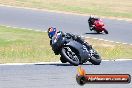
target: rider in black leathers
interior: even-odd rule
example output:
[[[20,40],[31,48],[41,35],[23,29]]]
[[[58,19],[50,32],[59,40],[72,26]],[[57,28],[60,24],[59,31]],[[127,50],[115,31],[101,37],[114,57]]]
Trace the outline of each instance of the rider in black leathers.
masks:
[[[71,38],[76,41],[82,44],[83,45],[84,45],[88,48],[86,49],[91,49],[93,47],[86,42],[84,40],[81,36],[72,34],[70,33],[63,33],[62,31],[62,37]]]
[[[52,27],[51,26],[48,30],[48,35],[51,40],[53,36],[58,33],[61,33],[62,37],[66,37],[68,39],[72,38],[74,40],[82,44],[83,45],[84,45],[88,48],[86,49],[91,49],[91,44],[90,46],[87,42],[83,41],[85,40],[80,37],[80,36],[69,33],[65,33],[61,31],[57,31],[56,28]],[[51,46],[51,42],[50,40],[50,44]]]

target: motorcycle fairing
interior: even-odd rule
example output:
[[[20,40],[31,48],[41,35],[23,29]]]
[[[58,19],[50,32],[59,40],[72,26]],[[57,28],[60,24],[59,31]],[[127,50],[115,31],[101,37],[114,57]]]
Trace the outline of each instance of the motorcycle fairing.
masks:
[[[86,61],[89,57],[90,59],[89,53],[88,49],[87,51],[85,47],[84,49],[84,45],[81,44],[76,41],[70,41],[70,42],[65,45],[68,46],[69,46],[73,48],[78,51],[81,58],[82,62]]]

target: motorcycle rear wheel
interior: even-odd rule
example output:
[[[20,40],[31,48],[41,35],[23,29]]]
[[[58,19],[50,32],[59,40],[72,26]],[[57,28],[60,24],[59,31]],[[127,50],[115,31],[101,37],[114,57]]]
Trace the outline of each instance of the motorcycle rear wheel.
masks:
[[[95,29],[94,29],[96,33],[97,31],[97,34],[100,34],[100,31],[99,31]]]
[[[90,60],[91,63],[95,65],[100,65],[101,61],[101,59],[96,57],[99,57],[97,56],[92,56]]]
[[[89,61],[90,62],[95,65],[100,65],[101,61],[102,61],[100,55],[97,53],[98,52],[94,50],[95,54],[94,52],[94,56],[93,54]]]

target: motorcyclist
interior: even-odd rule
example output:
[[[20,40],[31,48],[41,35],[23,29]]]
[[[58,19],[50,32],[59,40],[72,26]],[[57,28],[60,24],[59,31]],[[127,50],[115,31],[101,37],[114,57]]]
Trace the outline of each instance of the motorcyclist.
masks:
[[[57,31],[57,29],[53,27],[49,27],[47,33],[48,31],[48,36],[51,40],[52,38],[56,33]]]
[[[57,31],[57,29],[53,27],[50,27],[48,30],[48,35],[50,39],[52,39],[52,37],[58,33],[61,33],[62,37],[71,38],[76,41],[84,45],[89,49],[91,49],[91,44],[90,46],[87,42],[83,41],[85,40],[80,37],[80,36],[69,33],[65,33],[61,31]],[[51,40],[50,42],[51,45]]]
[[[83,45],[84,45],[88,48],[86,49],[91,49],[93,47],[86,42],[84,40],[81,36],[72,34],[70,33],[66,33],[66,37],[68,35],[69,37],[70,35],[72,39],[82,44]]]
[[[95,23],[99,21],[100,19],[94,16],[90,16],[88,20],[89,26],[91,31],[92,29],[93,31],[94,26],[95,28]]]

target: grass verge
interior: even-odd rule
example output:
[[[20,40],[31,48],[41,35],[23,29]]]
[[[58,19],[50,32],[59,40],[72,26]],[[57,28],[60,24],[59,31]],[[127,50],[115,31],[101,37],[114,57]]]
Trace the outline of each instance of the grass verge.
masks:
[[[124,0],[126,1],[122,0],[72,0],[74,1],[70,0],[47,0],[49,1],[45,0],[0,0],[0,4],[11,5],[15,6],[28,7],[42,9],[56,10],[61,11],[73,12],[77,13],[88,14],[92,14],[100,16],[112,17],[125,18],[132,18],[132,1],[130,0]]]
[[[89,38],[87,38],[86,41],[90,43],[92,46],[93,44],[93,46],[100,54],[103,59],[111,60],[120,59],[132,59],[132,45],[117,43],[115,43],[107,41],[100,40]]]
[[[49,39],[47,35],[47,33],[43,32],[38,32],[30,30],[26,30],[18,28],[12,28],[8,27],[0,26],[0,63],[17,63],[36,62],[57,61],[59,57],[54,55],[54,53],[53,53],[49,44]]]
[[[37,62],[55,61],[59,61],[59,56],[54,55],[53,51],[52,51],[50,46],[49,43],[49,39],[47,35],[47,33],[43,32],[38,32],[31,30],[26,30],[18,28],[14,28],[2,26],[0,26],[0,63],[20,63]],[[103,59],[108,59],[125,58],[132,58],[132,46],[128,45],[118,44],[96,40],[90,38],[85,40],[89,42],[88,43],[92,44],[95,49],[99,52]]]

